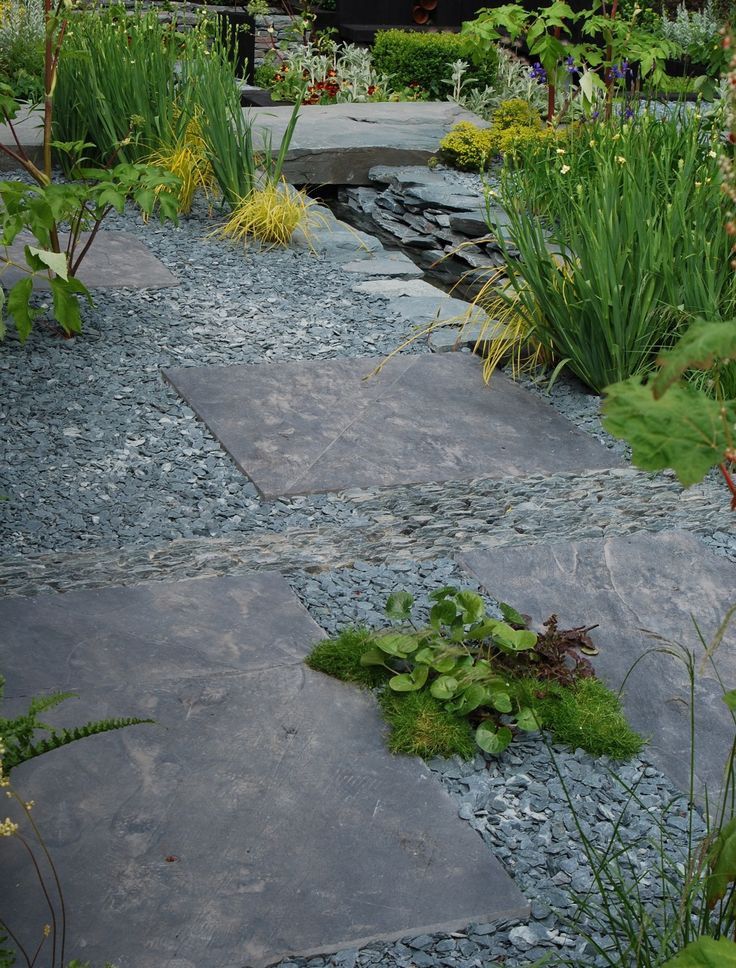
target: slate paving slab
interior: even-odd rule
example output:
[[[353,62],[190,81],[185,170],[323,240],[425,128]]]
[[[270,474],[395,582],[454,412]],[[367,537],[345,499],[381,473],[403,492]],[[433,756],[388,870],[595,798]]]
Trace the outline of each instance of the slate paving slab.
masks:
[[[89,288],[120,288],[153,289],[179,286],[178,280],[159,259],[155,257],[147,246],[130,233],[110,231],[99,231],[82,263],[77,277]],[[27,244],[36,245],[36,240],[28,233],[22,231],[7,251],[8,258],[25,266],[24,248]],[[7,287],[27,274],[13,266],[6,266],[1,275],[3,285]],[[50,289],[48,278],[41,275],[36,277],[33,285],[39,289]],[[65,247],[68,236],[62,232],[60,242]],[[82,233],[82,244],[89,237],[89,233]]]
[[[369,358],[271,364],[170,368],[163,372],[265,497],[341,490],[346,488],[508,476],[614,466],[618,461],[594,439],[576,429],[549,406],[498,373],[489,387],[483,384],[480,361],[468,355],[403,355],[390,360],[378,376],[365,380],[381,359]]]
[[[421,166],[434,154],[441,139],[460,121],[470,121],[481,126],[487,126],[479,117],[451,102],[385,102],[306,106],[301,112],[286,157],[284,176],[293,184],[346,184],[366,185],[370,183],[369,172],[377,166]],[[279,145],[292,113],[291,105],[252,110],[246,114],[253,120],[256,139],[270,137],[275,148]]]
[[[652,631],[666,640],[681,642],[697,654],[696,714],[697,718],[697,779],[701,792],[705,783],[712,795],[720,788],[725,757],[734,733],[733,721],[721,697],[721,688],[711,667],[701,668],[702,651],[693,626],[693,616],[709,642],[736,598],[736,569],[732,563],[708,551],[696,537],[681,531],[469,552],[459,560],[494,597],[511,602],[538,625],[555,612],[562,627],[599,624],[592,636],[601,653],[593,659],[596,671],[613,689],[619,689],[633,663],[647,652],[626,682],[624,698],[627,714],[634,727],[651,739],[645,755],[686,791],[689,777],[689,695],[685,666],[670,656],[651,650],[661,643],[642,630]],[[732,624],[717,654],[718,666],[727,689],[736,687],[736,628]]]
[[[31,798],[62,876],[70,919],[70,954],[98,964],[110,959],[118,968],[235,968],[264,965],[286,956],[351,948],[376,938],[391,938],[526,914],[527,903],[475,833],[457,817],[457,807],[418,759],[391,757],[383,745],[381,724],[373,697],[306,668],[300,660],[322,634],[281,577],[272,573],[46,595],[0,602],[3,658],[11,709],[26,707],[15,698],[53,689],[75,690],[80,700],[53,715],[58,724],[123,714],[153,717],[158,723],[90,739],[22,765],[14,774],[15,785]],[[48,918],[18,844],[3,846],[2,916],[33,938]]]

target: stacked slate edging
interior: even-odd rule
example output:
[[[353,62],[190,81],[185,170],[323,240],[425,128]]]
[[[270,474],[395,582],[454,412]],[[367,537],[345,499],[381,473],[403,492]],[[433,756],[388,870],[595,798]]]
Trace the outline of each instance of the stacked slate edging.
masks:
[[[397,168],[378,166],[370,169],[371,186],[340,188],[337,195],[336,214],[408,252],[414,261],[440,279],[454,285],[461,279],[468,285],[468,273],[484,276],[505,263],[496,235],[489,230],[489,219],[501,232],[507,223],[502,211],[491,204],[487,212],[485,196],[464,181],[451,178],[455,173],[436,171],[420,166]]]

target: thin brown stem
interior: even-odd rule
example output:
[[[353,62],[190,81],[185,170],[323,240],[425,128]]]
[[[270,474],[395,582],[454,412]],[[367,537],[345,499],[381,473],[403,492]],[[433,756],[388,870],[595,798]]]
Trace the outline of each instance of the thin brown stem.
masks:
[[[53,947],[51,968],[55,968],[56,964],[56,949],[57,927],[56,913],[47,888],[43,874],[31,847],[22,835],[16,833],[15,835],[26,850],[33,864],[41,888],[49,909],[52,925],[52,943]],[[17,800],[21,802],[19,797],[14,794]],[[33,965],[32,960],[29,964]]]
[[[18,149],[18,153],[26,160],[29,160],[26,152],[19,140],[14,124],[7,111],[3,111],[3,115],[7,126],[11,132],[14,141]]]
[[[15,934],[4,920],[0,917],[0,927],[5,932],[16,947],[28,966],[28,968],[32,968],[31,961],[25,948]]]
[[[60,957],[60,968],[64,968],[66,935],[66,910],[63,892],[58,872],[41,833],[31,813],[30,809],[14,790],[12,795],[21,806],[41,848],[45,856],[53,877],[59,899],[61,928]],[[52,968],[55,966],[56,943],[56,923],[54,918],[54,950]]]
[[[111,209],[108,207],[100,216],[96,221],[84,246],[80,254],[71,267],[70,271],[70,275],[74,276],[78,270],[89,249],[93,243],[102,223],[104,219],[109,213]]]

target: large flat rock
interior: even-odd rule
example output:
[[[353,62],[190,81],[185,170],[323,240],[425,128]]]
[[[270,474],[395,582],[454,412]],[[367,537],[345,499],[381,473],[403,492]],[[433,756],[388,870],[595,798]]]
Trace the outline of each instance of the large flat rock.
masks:
[[[165,288],[179,285],[178,280],[144,243],[129,233],[101,230],[94,239],[80,267],[78,278],[89,288],[133,288],[138,289]],[[36,240],[28,233],[22,231],[7,251],[7,256],[13,261],[25,266],[24,249],[25,245],[37,246]],[[0,280],[6,288],[27,274],[12,265],[7,265],[0,273]],[[44,275],[37,275],[34,280],[34,286],[39,289],[50,289],[49,279]],[[67,235],[62,233],[60,239],[62,246],[66,245]],[[82,244],[89,238],[89,233],[83,233]]]
[[[646,754],[685,791],[689,776],[689,689],[684,663],[657,649],[668,641],[682,643],[696,654],[697,782],[701,792],[705,784],[713,795],[720,788],[724,763],[733,735],[733,721],[721,697],[721,688],[711,666],[701,668],[702,650],[693,623],[694,617],[709,643],[735,599],[736,569],[732,563],[709,552],[697,538],[685,533],[672,532],[498,549],[464,554],[460,559],[493,596],[513,603],[520,611],[531,615],[537,625],[556,612],[562,627],[599,624],[592,635],[601,652],[593,660],[597,673],[614,689],[620,688],[633,664],[641,659],[625,683],[624,705],[631,723],[651,740]],[[727,689],[736,687],[736,627],[732,626],[717,653],[717,664]]]
[[[365,379],[381,360],[372,358],[270,364],[171,368],[164,374],[266,497],[340,490],[345,488],[560,472],[613,466],[617,460],[591,437],[577,430],[549,406],[498,373],[489,387],[483,384],[480,361],[468,355],[403,355],[390,360],[377,377]]]
[[[265,965],[288,955],[333,951],[367,942],[524,914],[528,906],[476,833],[458,818],[455,804],[419,760],[393,757],[383,747],[381,723],[372,696],[307,669],[300,660],[321,633],[279,575],[263,575],[151,584],[0,601],[4,645],[3,668],[11,698],[60,688],[77,692],[80,700],[53,714],[56,722],[125,714],[154,717],[158,724],[95,737],[23,765],[13,774],[17,787],[37,802],[35,810],[63,879],[70,925],[68,956],[129,968],[239,968]],[[19,845],[12,841],[3,844],[2,916],[35,945],[47,915]]]
[[[302,109],[287,156],[285,175],[292,184],[370,184],[369,171],[376,166],[415,166],[424,164],[437,150],[441,139],[460,121],[467,120],[483,126],[485,122],[452,102],[387,102],[307,106]],[[290,106],[250,110],[258,144],[262,131],[270,134],[275,149],[280,143],[292,112]]]
[[[441,139],[459,122],[466,120],[485,127],[486,122],[452,102],[384,102],[304,106],[301,111],[287,156],[284,173],[291,184],[370,184],[369,171],[378,166],[422,166],[437,150]],[[273,150],[278,150],[292,112],[291,106],[244,108],[245,116],[253,120],[256,145],[260,146],[264,136],[271,136]],[[41,113],[37,109],[20,115],[17,130],[24,149],[36,160],[40,159],[42,142]],[[0,125],[0,143],[13,146],[13,139],[7,125]],[[0,152],[0,169],[16,168],[14,161]]]

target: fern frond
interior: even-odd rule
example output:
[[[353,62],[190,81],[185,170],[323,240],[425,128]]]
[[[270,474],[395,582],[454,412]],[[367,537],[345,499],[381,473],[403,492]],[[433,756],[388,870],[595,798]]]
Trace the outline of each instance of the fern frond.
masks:
[[[135,717],[122,718],[93,721],[71,729],[55,730],[48,736],[34,743],[32,742],[25,746],[9,745],[3,757],[3,767],[6,773],[15,767],[35,757],[62,747],[84,738],[98,734],[128,727],[134,725],[156,723],[151,719],[143,719]]]
[[[73,692],[64,692],[59,691],[46,695],[33,697],[30,703],[27,715],[33,717],[47,710],[55,707],[70,698],[77,698],[77,694]]]

